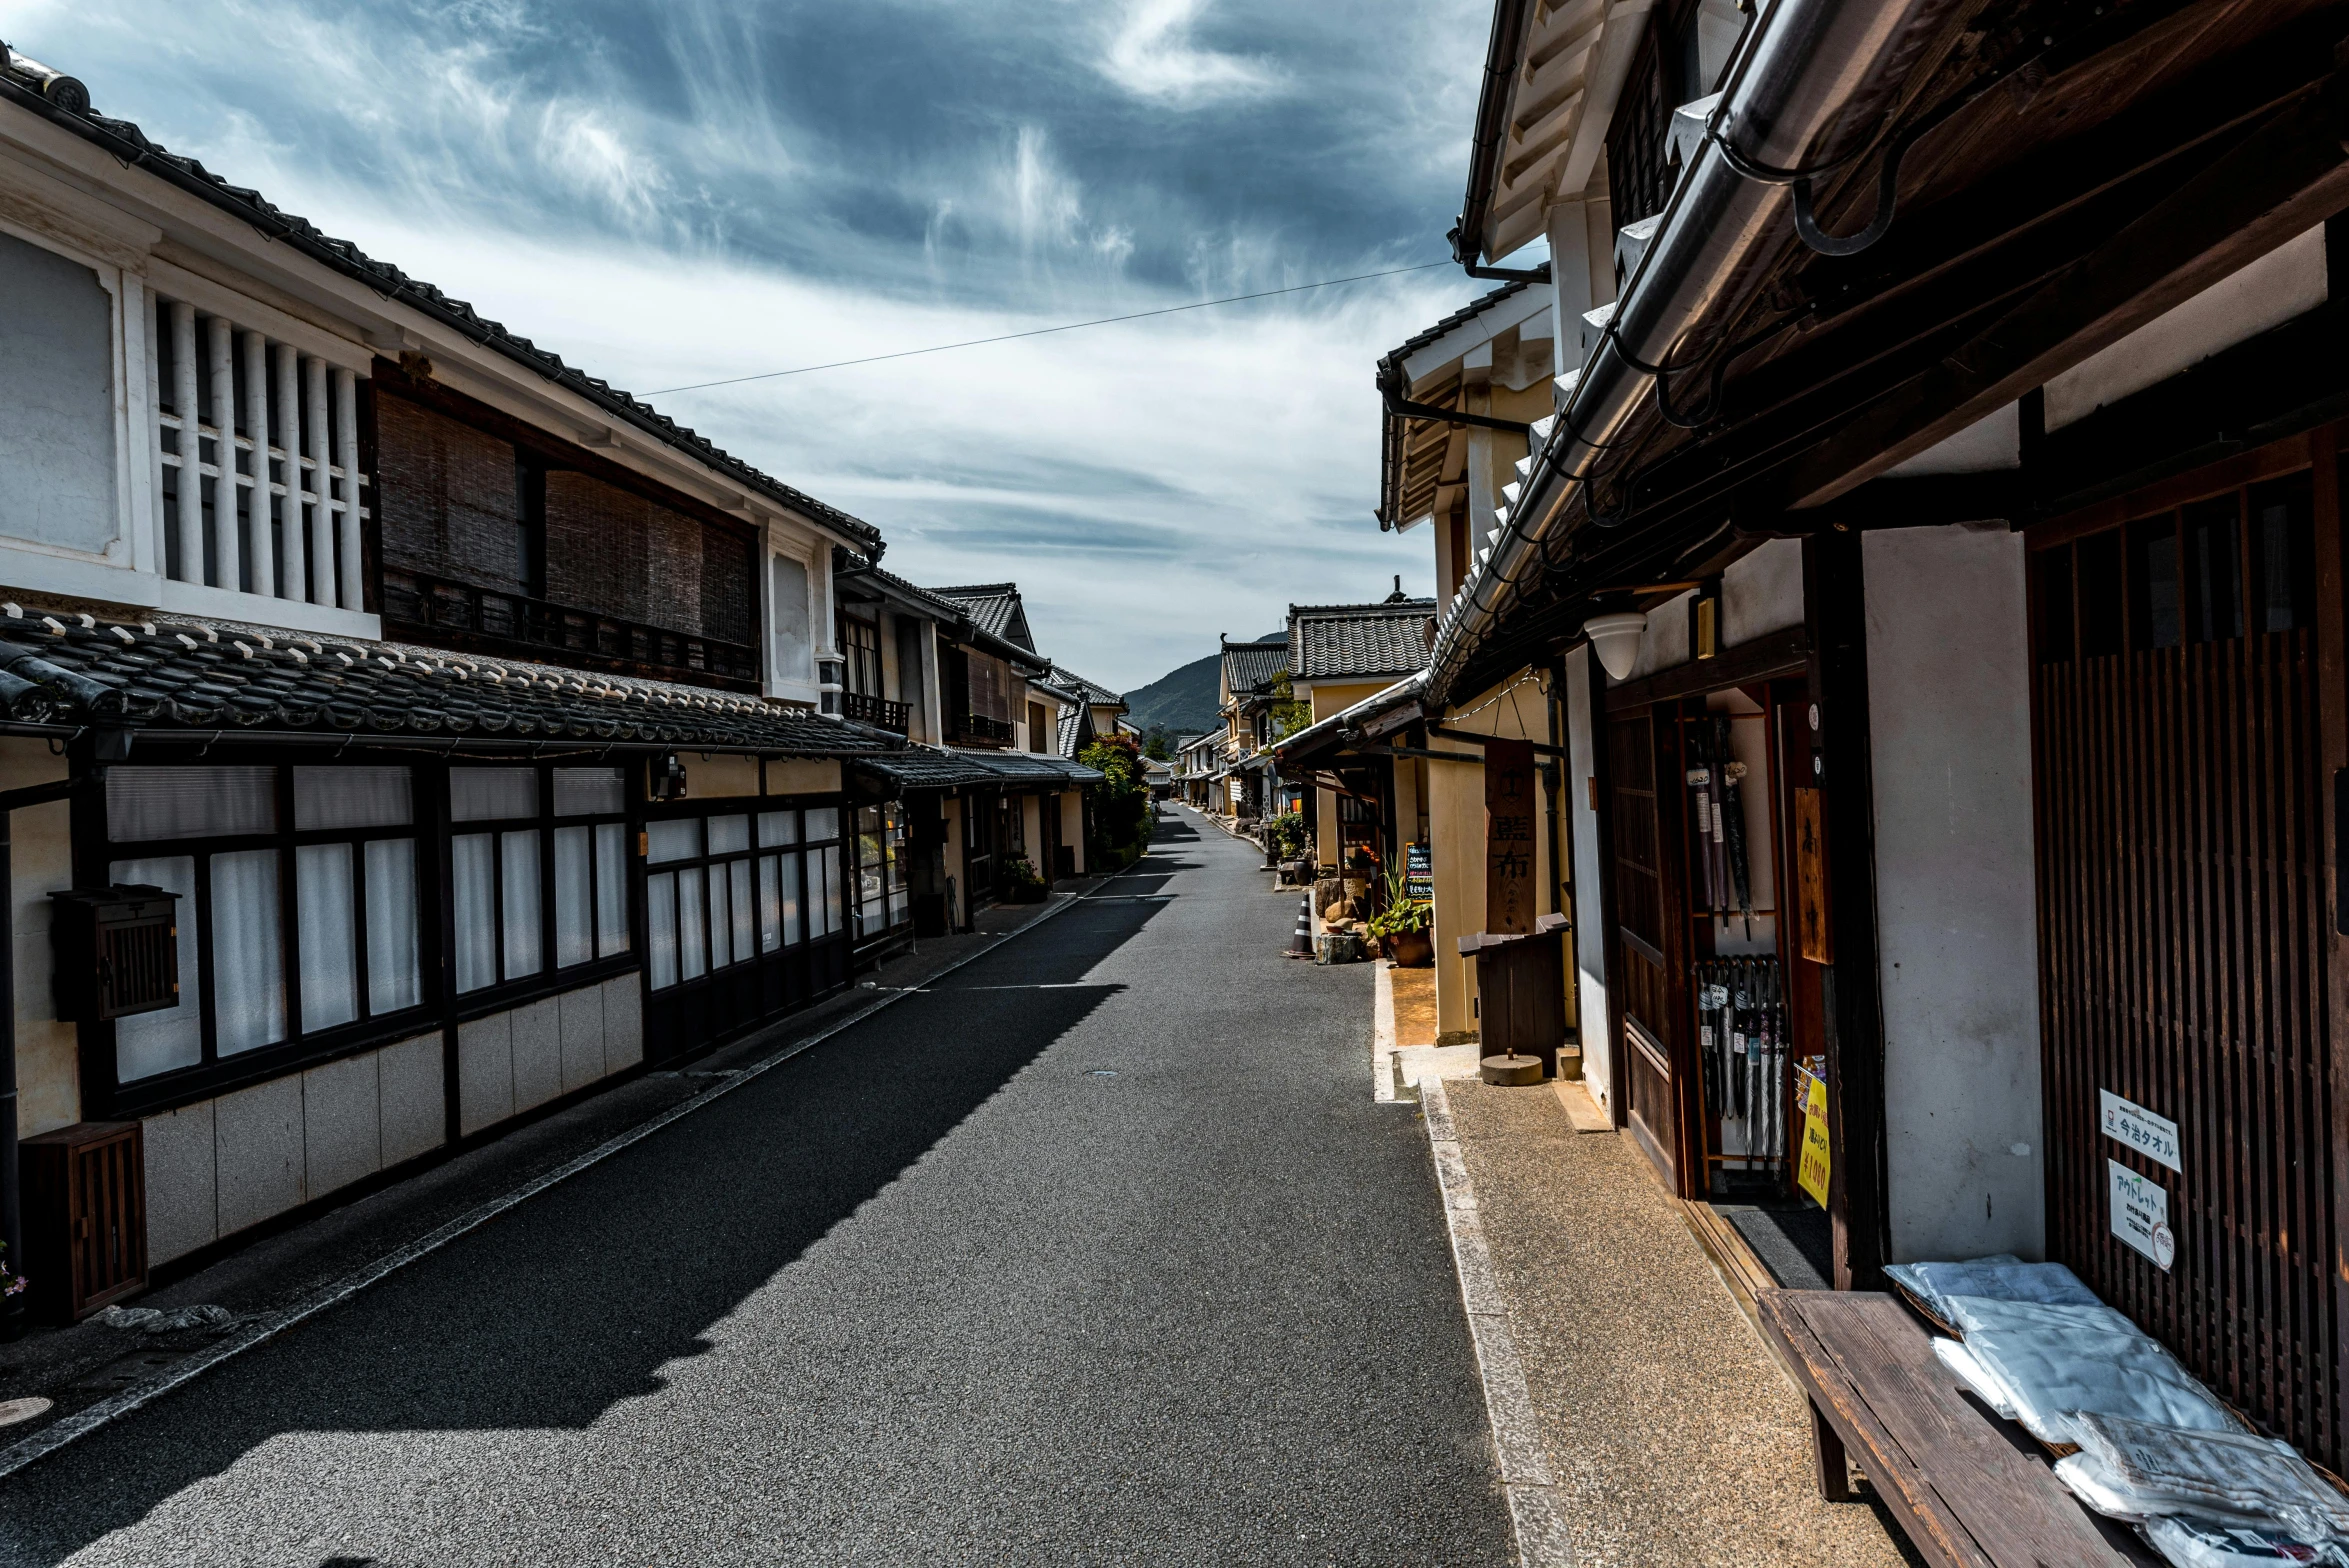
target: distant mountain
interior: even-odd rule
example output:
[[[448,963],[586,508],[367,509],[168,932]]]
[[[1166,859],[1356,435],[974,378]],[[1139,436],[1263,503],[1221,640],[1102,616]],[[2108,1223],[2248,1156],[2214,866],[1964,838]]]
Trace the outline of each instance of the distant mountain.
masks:
[[[1200,733],[1217,727],[1220,684],[1219,655],[1212,653],[1179,668],[1149,685],[1123,694],[1129,707],[1128,720],[1145,733],[1156,725],[1170,734]]]

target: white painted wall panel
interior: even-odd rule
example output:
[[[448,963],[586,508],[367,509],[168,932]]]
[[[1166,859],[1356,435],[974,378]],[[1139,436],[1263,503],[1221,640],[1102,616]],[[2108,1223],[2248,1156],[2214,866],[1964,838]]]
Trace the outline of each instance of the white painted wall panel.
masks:
[[[499,1013],[458,1025],[459,1132],[466,1136],[513,1115],[514,1108],[514,1075],[510,1013]]]
[[[563,1090],[563,1073],[559,999],[550,997],[512,1011],[513,1109],[517,1114],[556,1099]]]
[[[565,993],[557,999],[560,1015],[562,1090],[567,1093],[582,1088],[605,1075],[603,1015],[603,986],[597,985]]]
[[[7,304],[0,311],[0,535],[99,555],[120,537],[113,371],[115,361],[112,299],[92,269],[10,235],[0,234],[0,286]]]
[[[643,1060],[641,1004],[641,976],[628,974],[609,979],[603,986],[606,1073],[616,1073],[636,1065]]]
[[[390,1168],[442,1145],[445,1135],[445,1083],[442,1036],[437,1032],[386,1047],[379,1053],[380,1111],[383,1165]]]
[[[306,1070],[302,1075],[306,1189],[310,1197],[320,1196],[376,1173],[382,1168],[378,1053],[368,1052]]]
[[[219,1223],[220,1234],[226,1236],[300,1205],[306,1198],[302,1078],[296,1074],[222,1096],[212,1102],[216,1116]]]
[[[1590,690],[1590,652],[1587,645],[1570,651],[1565,662],[1566,743],[1570,752],[1567,788],[1574,881],[1573,931],[1577,1006],[1586,1080],[1594,1096],[1611,1107],[1613,1088],[1608,1076],[1608,1007],[1605,980],[1605,935],[1599,874],[1600,860],[1596,814],[1591,810],[1591,780],[1595,777]]]
[[[1868,532],[1863,541],[1882,998],[1884,1003],[1889,1206],[1894,1260],[1970,1257],[2003,1250],[2038,1257],[2044,1244],[2025,569],[2023,540],[2005,529],[1956,527]]]
[[[2286,243],[2048,382],[2045,389],[2046,427],[2054,431],[2103,405],[2151,386],[2218,352],[2326,303],[2328,288],[2324,234],[2321,225]]]
[[[1722,581],[1721,638],[1723,647],[1735,646],[1775,631],[1804,623],[1802,548],[1800,540],[1781,539],[1768,541],[1724,570]],[[1685,621],[1686,609],[1677,611]]]
[[[218,1239],[215,1115],[213,1102],[206,1101],[143,1120],[143,1141],[148,1254],[150,1266],[167,1262]]]
[[[1983,472],[2017,468],[2021,461],[2019,407],[2011,403],[1930,448],[1890,468],[1889,476],[1919,476]]]

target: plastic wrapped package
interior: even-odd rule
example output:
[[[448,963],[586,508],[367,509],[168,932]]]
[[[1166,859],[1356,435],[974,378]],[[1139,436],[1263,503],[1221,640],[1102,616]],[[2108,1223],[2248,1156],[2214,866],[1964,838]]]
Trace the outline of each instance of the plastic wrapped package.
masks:
[[[2236,1519],[2274,1527],[2305,1540],[2349,1539],[2349,1500],[2325,1481],[2291,1444],[2246,1433],[2179,1429],[2108,1414],[2084,1414],[2076,1418],[2083,1452],[2074,1458],[2088,1461],[2103,1479],[2144,1514]]]
[[[1999,1416],[2006,1419],[2015,1419],[2017,1412],[2011,1395],[1960,1341],[1936,1335],[1932,1342],[1935,1355],[1951,1373]]]
[[[1951,1298],[1967,1296],[1991,1299],[2081,1305],[2101,1305],[2100,1299],[2063,1264],[2026,1262],[2008,1253],[1962,1262],[1932,1262],[1886,1266],[1884,1272],[1945,1324],[1957,1325],[1950,1304]]]
[[[2138,1528],[2163,1559],[2179,1568],[2274,1568],[2281,1564],[2349,1565],[2349,1558],[2337,1543],[2312,1542],[2254,1527],[2178,1517],[2151,1519]]]
[[[2123,1316],[2104,1306],[2011,1301],[1958,1296],[1949,1298],[1954,1320],[1964,1329],[1966,1349],[2013,1401],[2018,1422],[2043,1443],[2074,1448],[2083,1444],[2077,1413],[2111,1414],[2160,1425],[2206,1431],[2240,1432],[2242,1424],[2166,1349]]]

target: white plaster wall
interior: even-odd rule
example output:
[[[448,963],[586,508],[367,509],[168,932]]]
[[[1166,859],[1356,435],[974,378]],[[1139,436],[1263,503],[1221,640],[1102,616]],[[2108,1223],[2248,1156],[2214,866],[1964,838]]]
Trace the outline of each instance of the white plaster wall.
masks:
[[[1892,467],[1886,473],[1899,476],[1921,476],[1985,472],[2016,468],[2021,461],[2019,405],[2009,404],[1918,454]]]
[[[2045,388],[2045,427],[2052,431],[2093,412],[2096,408],[2154,384],[2222,350],[2326,303],[2329,293],[2323,231],[2321,224],[2270,252],[2048,382]]]
[[[19,1094],[17,1113],[19,1137],[32,1136],[80,1121],[78,1033],[73,1025],[57,1021],[51,983],[51,891],[72,887],[68,804],[58,802],[13,812],[11,819],[10,936],[15,964],[16,1060]],[[12,789],[64,779],[66,759],[51,754],[44,739],[0,739],[0,788]]]
[[[1686,663],[1690,656],[1688,631],[1690,593],[1682,593],[1649,613],[1636,659],[1627,681]]]
[[[2044,1236],[2024,548],[2020,536],[2001,528],[1956,527],[1870,531],[1863,540],[1881,977],[1886,1043],[1886,1110],[1892,1251],[1895,1261],[1969,1257],[2000,1251],[2041,1256]]]
[[[1766,634],[1804,623],[1802,545],[1798,539],[1770,540],[1726,568],[1722,576],[1721,637],[1723,647],[1735,646]],[[1677,611],[1685,623],[1686,609]]]
[[[1573,649],[1566,657],[1566,742],[1569,752],[1567,796],[1573,864],[1575,868],[1573,924],[1578,1010],[1586,1082],[1594,1097],[1611,1108],[1612,1086],[1608,1073],[1609,1015],[1605,979],[1605,941],[1597,817],[1591,808],[1592,780],[1596,777],[1590,693],[1590,652],[1587,645]]]

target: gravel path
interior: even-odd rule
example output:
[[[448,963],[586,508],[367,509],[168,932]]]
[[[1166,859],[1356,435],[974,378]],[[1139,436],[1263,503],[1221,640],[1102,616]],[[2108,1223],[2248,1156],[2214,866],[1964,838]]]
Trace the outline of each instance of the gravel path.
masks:
[[[1169,820],[1152,860],[1048,924],[507,1215],[311,1323],[0,1486],[0,1562],[421,1568],[455,1564],[1504,1563],[1510,1554],[1475,1374],[1420,1125],[1362,1090],[1371,972],[1284,962],[1295,902],[1265,892],[1255,849]]]

